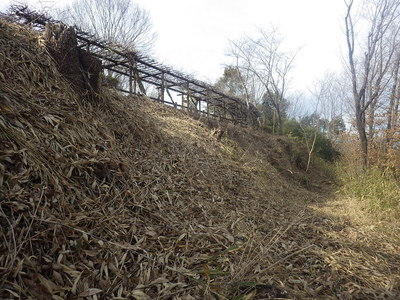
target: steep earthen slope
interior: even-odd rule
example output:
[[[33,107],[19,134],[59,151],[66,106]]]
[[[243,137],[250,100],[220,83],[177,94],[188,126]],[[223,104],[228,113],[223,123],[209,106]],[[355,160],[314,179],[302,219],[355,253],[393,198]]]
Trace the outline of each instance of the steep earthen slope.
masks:
[[[239,127],[224,125],[222,139],[215,138],[214,129],[201,120],[195,121],[182,113],[143,98],[125,97],[104,89],[96,103],[89,102],[76,93],[62,76],[42,45],[41,37],[26,29],[0,21],[0,199],[1,203],[0,298],[69,299],[194,299],[215,298],[258,299],[272,297],[305,299],[395,298],[399,291],[395,247],[381,255],[366,254],[356,239],[343,246],[346,236],[341,234],[347,223],[309,206],[316,202],[323,202],[322,187],[328,180],[314,172],[311,176],[303,171],[304,155],[285,140]]]

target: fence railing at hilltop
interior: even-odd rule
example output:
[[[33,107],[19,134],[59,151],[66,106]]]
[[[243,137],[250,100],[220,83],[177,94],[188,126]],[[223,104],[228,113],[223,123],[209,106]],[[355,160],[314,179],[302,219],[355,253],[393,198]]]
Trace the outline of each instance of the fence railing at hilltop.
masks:
[[[156,61],[136,51],[128,50],[123,47],[100,39],[89,33],[75,27],[78,47],[85,50],[95,57],[101,60],[103,70],[108,70],[112,73],[124,77],[127,83],[125,88],[118,88],[124,92],[130,94],[147,94],[143,82],[155,87],[158,91],[158,96],[149,98],[186,111],[190,113],[197,113],[209,117],[226,120],[236,124],[247,125],[255,124],[260,112],[252,104],[248,104],[242,99],[225,94],[209,84],[196,79],[191,76],[175,70]],[[54,24],[64,24],[61,22],[29,9],[25,6],[13,6],[9,12],[13,22],[23,24],[29,24],[38,30],[43,31],[47,23]],[[176,96],[181,97],[178,102]]]

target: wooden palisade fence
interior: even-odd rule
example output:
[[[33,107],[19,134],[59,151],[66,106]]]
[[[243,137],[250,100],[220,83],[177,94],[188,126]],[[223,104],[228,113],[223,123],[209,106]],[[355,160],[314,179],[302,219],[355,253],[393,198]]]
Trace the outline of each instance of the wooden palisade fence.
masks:
[[[156,61],[142,54],[100,39],[80,29],[75,27],[76,36],[78,43],[78,47],[85,50],[95,57],[101,60],[103,70],[107,70],[112,74],[119,74],[124,80],[126,86],[118,88],[123,92],[129,94],[147,94],[143,83],[154,86],[158,91],[158,96],[150,98],[186,111],[190,113],[195,113],[243,125],[256,125],[259,113],[253,104],[248,104],[242,99],[228,95],[218,90],[211,85],[175,70]],[[12,6],[9,16],[14,23],[29,24],[37,30],[44,31],[46,24],[63,24],[58,21],[31,10],[24,6]],[[180,105],[176,100],[171,94],[171,90],[181,97]]]

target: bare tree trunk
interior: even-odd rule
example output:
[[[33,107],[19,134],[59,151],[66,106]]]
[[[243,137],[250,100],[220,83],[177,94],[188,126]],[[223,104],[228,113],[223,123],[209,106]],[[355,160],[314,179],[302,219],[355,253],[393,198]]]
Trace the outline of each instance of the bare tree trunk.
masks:
[[[272,134],[275,135],[275,131],[276,117],[276,112],[274,109],[273,113],[272,128]]]
[[[356,125],[358,134],[359,134],[360,144],[361,170],[363,170],[367,167],[368,153],[368,145],[367,136],[365,130],[365,112],[362,108],[362,103],[365,102],[365,92],[367,80],[363,80],[362,86],[360,90],[358,90],[358,84],[356,68],[354,58],[355,42],[354,27],[353,22],[351,16],[351,11],[353,3],[353,0],[351,0],[347,3],[347,14],[345,18],[346,32],[346,38],[348,49],[349,66],[350,68],[352,83],[354,104],[355,108]],[[367,76],[368,74],[363,75]]]
[[[314,149],[317,137],[317,131],[315,131],[313,141],[311,147],[308,152],[308,159],[307,163],[306,172],[308,172],[310,166],[313,150],[314,152]]]
[[[279,107],[277,109],[278,126],[278,135],[283,135],[283,121],[282,116],[280,112]]]
[[[376,107],[377,103],[376,101],[371,104],[369,109],[368,110],[368,123],[367,121],[368,129],[368,133],[367,137],[369,141],[372,141],[374,137],[375,133],[375,121]]]
[[[398,113],[399,99],[399,76],[400,56],[400,52],[399,52],[396,59],[393,72],[393,83],[391,88],[389,108],[388,109],[388,113],[386,137],[386,153],[391,146],[392,148],[393,132],[397,126]]]
[[[361,169],[365,170],[368,164],[368,140],[367,135],[365,129],[365,120],[363,115],[361,114],[357,114],[356,123],[360,141],[360,149]]]

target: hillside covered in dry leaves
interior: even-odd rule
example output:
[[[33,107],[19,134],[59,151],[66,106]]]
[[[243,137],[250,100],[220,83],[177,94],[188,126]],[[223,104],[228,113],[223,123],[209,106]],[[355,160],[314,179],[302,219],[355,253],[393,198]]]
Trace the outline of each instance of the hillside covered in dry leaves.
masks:
[[[307,156],[306,152],[288,140],[248,129],[204,120],[194,120],[181,112],[143,98],[123,96],[104,87],[96,102],[86,100],[75,92],[59,72],[43,45],[41,36],[23,27],[0,20],[0,299],[249,299],[400,299],[400,247],[397,238],[382,234],[380,227],[369,224],[360,213],[359,219],[346,216],[351,208],[351,200],[336,199],[333,180],[314,166],[308,174],[304,172]]]

